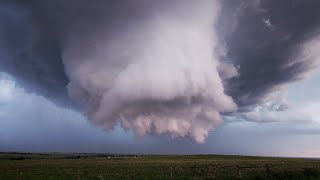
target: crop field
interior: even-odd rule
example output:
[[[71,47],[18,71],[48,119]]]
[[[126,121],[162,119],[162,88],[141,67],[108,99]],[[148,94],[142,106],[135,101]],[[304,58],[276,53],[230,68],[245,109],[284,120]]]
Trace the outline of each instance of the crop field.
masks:
[[[0,179],[5,180],[18,179],[43,180],[48,179],[52,180],[65,179],[71,180],[86,179],[95,179],[99,180],[106,179],[113,179],[117,180],[122,179],[269,179],[320,179],[320,160],[312,159],[303,159],[256,157],[234,156],[212,155],[164,156],[158,155],[119,155],[97,154],[40,154],[18,153],[0,153]]]

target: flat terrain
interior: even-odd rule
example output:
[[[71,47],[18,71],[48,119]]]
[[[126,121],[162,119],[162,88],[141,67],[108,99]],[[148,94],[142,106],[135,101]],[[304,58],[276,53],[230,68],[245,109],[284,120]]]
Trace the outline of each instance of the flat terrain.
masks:
[[[117,180],[122,179],[216,179],[295,179],[299,180],[304,179],[320,179],[320,160],[312,159],[269,158],[265,157],[228,156],[206,155],[174,156],[138,155],[118,155],[96,154],[39,154],[17,153],[0,153],[0,180],[21,179],[33,179],[38,180],[53,179],[51,180],[62,179],[74,180],[81,179],[113,179]]]

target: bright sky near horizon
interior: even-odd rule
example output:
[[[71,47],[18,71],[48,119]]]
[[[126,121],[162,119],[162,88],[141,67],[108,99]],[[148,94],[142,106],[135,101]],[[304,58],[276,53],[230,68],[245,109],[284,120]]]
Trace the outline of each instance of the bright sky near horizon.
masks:
[[[288,120],[264,123],[243,121],[244,120],[232,121],[227,121],[219,128],[215,131],[211,132],[205,144],[198,144],[185,139],[172,139],[165,137],[161,137],[149,136],[137,138],[129,131],[125,131],[119,126],[110,132],[105,132],[100,129],[93,126],[79,113],[74,111],[58,107],[54,104],[40,96],[31,93],[27,93],[6,76],[2,76],[0,83],[1,88],[0,135],[0,151],[53,152],[103,152],[126,153],[146,153],[165,154],[180,153],[184,154],[203,153],[231,154],[252,155],[277,156],[320,157],[320,146],[317,142],[320,137],[320,121],[312,122],[307,119],[303,122],[292,122]],[[293,84],[289,86],[287,96],[291,97],[294,102],[294,108],[302,108],[311,109],[314,103],[320,103],[320,98],[308,96],[311,94],[317,94],[320,85],[314,85],[320,77],[320,73],[316,73],[307,80],[302,82]],[[314,113],[319,113],[318,109],[314,107]]]

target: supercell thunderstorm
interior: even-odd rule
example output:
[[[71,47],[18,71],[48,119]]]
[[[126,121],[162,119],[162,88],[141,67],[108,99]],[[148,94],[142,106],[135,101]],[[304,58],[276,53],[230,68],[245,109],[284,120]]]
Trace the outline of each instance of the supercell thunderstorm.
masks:
[[[131,130],[139,136],[150,134],[166,135],[173,138],[188,137],[202,144],[210,132],[223,123],[223,114],[246,117],[253,107],[271,100],[272,94],[289,82],[300,80],[317,65],[319,45],[318,40],[317,22],[310,20],[296,32],[289,28],[296,22],[273,21],[272,13],[280,16],[290,16],[293,12],[297,17],[308,19],[308,13],[294,6],[286,6],[280,3],[275,9],[275,3],[261,1],[231,1],[227,2],[216,0],[174,0],[152,1],[148,0],[96,1],[77,0],[63,1],[36,0],[26,2],[17,0],[0,2],[0,58],[1,71],[13,75],[18,83],[28,90],[43,95],[57,104],[82,111],[93,124],[108,130],[119,124],[125,129]],[[316,0],[305,3],[303,7],[320,7]]]

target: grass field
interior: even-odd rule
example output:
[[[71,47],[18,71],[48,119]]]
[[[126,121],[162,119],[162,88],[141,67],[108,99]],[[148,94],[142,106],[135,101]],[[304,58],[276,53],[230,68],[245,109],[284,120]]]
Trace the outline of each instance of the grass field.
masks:
[[[33,179],[37,180],[53,179],[51,180],[62,179],[74,180],[81,179],[156,179],[295,179],[299,180],[304,179],[320,179],[320,160],[304,159],[277,158],[255,157],[233,156],[201,155],[179,156],[165,156],[147,155],[135,156],[123,155],[116,156],[100,154],[38,154],[0,153],[0,180],[21,179]]]

